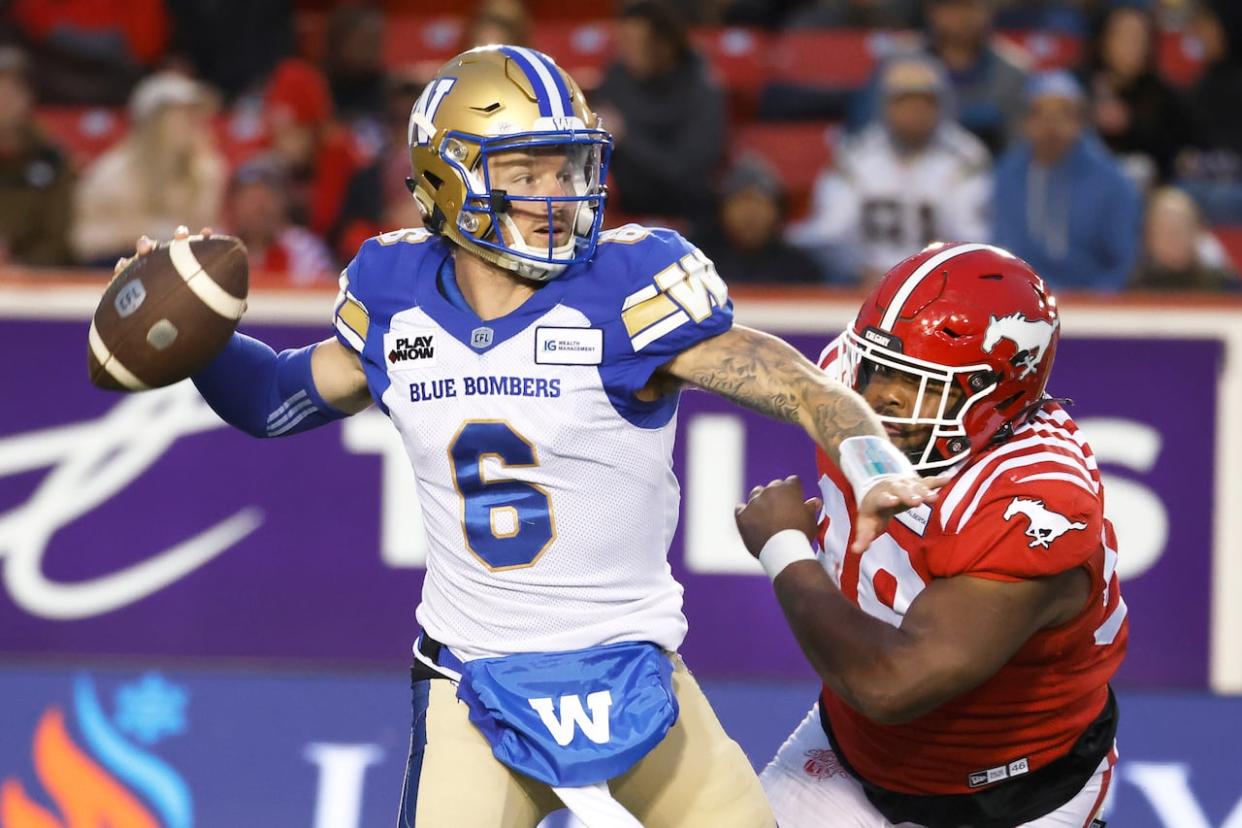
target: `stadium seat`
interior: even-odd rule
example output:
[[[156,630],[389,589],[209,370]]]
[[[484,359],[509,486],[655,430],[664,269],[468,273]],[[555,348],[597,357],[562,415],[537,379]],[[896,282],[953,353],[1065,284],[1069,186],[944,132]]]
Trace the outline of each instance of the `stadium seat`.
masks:
[[[1008,43],[1022,50],[1030,61],[1032,68],[1037,70],[1072,69],[1078,65],[1083,57],[1084,47],[1081,38],[1072,34],[1014,30],[1000,33],[1001,38]]]
[[[403,15],[389,16],[385,25],[384,42],[384,64],[390,68],[423,64],[439,65],[457,53],[465,25],[464,19],[452,16],[427,17]]]
[[[702,28],[694,31],[693,40],[711,65],[720,83],[730,90],[757,92],[768,79],[770,36],[762,30],[738,27],[720,28]]]
[[[1221,243],[1225,250],[1236,271],[1242,268],[1242,225],[1224,225],[1211,227],[1211,231]]]
[[[780,177],[788,192],[791,218],[800,218],[807,212],[816,178],[832,163],[832,151],[838,128],[819,121],[815,122],[774,124],[754,124],[737,127],[731,143],[731,156],[735,158],[746,153],[755,153],[765,158]]]
[[[124,135],[128,126],[124,108],[57,106],[42,106],[36,110],[36,121],[46,130],[50,137],[66,151],[75,167],[82,169]]]
[[[587,22],[567,22],[563,21],[542,23],[535,27],[533,35],[533,47],[549,55],[583,87],[589,89],[597,86],[612,53],[614,30],[612,22],[607,19]]]
[[[1199,77],[1203,70],[1203,61],[1202,48],[1196,39],[1187,34],[1171,31],[1160,34],[1157,57],[1161,75],[1172,84],[1184,87],[1192,85]]]
[[[914,44],[912,33],[853,30],[796,30],[777,35],[771,46],[772,81],[836,89],[851,89],[861,87],[870,76],[877,61],[894,50]]]

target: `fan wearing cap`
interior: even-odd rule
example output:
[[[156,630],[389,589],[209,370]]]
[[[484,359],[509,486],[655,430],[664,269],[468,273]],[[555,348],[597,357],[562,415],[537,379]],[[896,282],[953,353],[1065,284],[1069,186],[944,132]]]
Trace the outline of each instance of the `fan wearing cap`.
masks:
[[[848,137],[837,152],[835,169],[822,176],[815,189],[812,215],[791,231],[792,241],[820,252],[837,279],[870,284],[892,264],[933,241],[978,239],[986,236],[986,212],[990,191],[990,156],[981,142],[954,121],[952,100],[941,63],[931,57],[917,54],[895,57],[883,67],[880,86],[884,103],[879,119],[856,136]]]
[[[939,828],[1056,828],[1091,825],[1107,794],[1116,755],[1117,704],[1108,684],[1127,651],[1127,608],[1118,588],[1116,534],[1104,514],[1104,490],[1095,456],[1061,401],[1046,395],[1061,324],[1056,299],[1030,265],[998,247],[968,243],[933,245],[896,265],[865,299],[853,324],[820,357],[824,371],[857,389],[883,422],[894,444],[922,472],[950,479],[939,501],[904,512],[864,551],[858,543],[854,485],[820,455],[822,502],[806,502],[795,479],[756,489],[736,520],[751,554],[788,561],[774,576],[774,590],[791,628],[823,683],[821,697],[761,776],[781,828],[809,828],[826,824]],[[812,537],[823,549],[815,559],[806,559]]]
[[[176,227],[187,222],[199,227],[217,222],[227,180],[226,163],[216,147],[209,119],[215,102],[206,89],[194,80],[172,72],[161,72],[148,77],[136,87],[129,101],[130,130],[125,137],[86,169],[75,197],[73,246],[79,262],[109,266],[132,246],[134,237],[170,237]]]
[[[299,59],[288,59],[279,64],[269,80],[265,95],[265,113],[271,153],[282,163],[290,176],[293,195],[291,210],[295,222],[306,226],[322,238],[334,241],[341,232],[341,216],[351,178],[363,165],[363,155],[349,131],[336,121],[329,87],[322,73],[314,65]],[[348,258],[352,251],[341,251],[344,258]]]
[[[788,205],[784,185],[765,160],[757,156],[743,156],[734,163],[721,182],[720,202],[715,223],[698,240],[700,247],[734,283],[792,283],[815,284],[823,281],[823,273],[812,256],[783,239],[783,232]]]
[[[996,167],[992,241],[1028,261],[1056,289],[1121,290],[1130,278],[1140,246],[1141,198],[1115,158],[1086,125],[1085,95],[1073,76],[1061,70],[1033,76],[1028,88],[1025,139],[1000,158]]]

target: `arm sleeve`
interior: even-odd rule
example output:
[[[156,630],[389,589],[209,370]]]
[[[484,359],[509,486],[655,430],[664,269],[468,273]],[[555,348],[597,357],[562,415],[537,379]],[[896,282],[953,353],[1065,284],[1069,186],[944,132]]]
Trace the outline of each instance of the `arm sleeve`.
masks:
[[[225,422],[253,436],[262,438],[292,435],[348,416],[326,403],[316,388],[311,371],[311,360],[315,345],[277,353],[265,343],[235,332],[224,350],[204,369],[191,378],[207,403]]]
[[[997,580],[1014,581],[1054,575],[1088,563],[1100,548],[1103,517],[1098,497],[1077,484],[1063,481],[1042,481],[1042,485],[1022,494],[1011,491],[987,497],[965,521],[955,535],[947,536],[942,552],[927,561],[933,578],[969,575]]]

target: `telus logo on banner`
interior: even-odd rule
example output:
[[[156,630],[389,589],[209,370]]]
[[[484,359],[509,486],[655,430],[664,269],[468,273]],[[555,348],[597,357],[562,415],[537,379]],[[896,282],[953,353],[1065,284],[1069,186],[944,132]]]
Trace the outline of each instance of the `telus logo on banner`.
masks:
[[[0,556],[4,586],[16,604],[33,615],[54,620],[72,620],[97,616],[130,605],[180,580],[243,540],[263,523],[262,509],[248,506],[131,566],[91,579],[62,584],[43,575],[43,560],[51,539],[61,529],[113,498],[156,464],[178,439],[224,426],[188,382],[163,390],[126,396],[99,419],[0,438],[0,477],[51,468],[27,501],[0,515]],[[732,509],[742,496],[745,476],[745,424],[737,414],[701,414],[690,419],[687,430],[685,508],[686,568],[701,574],[756,574],[759,566],[743,549],[732,519]],[[387,418],[372,409],[345,420],[341,436],[347,452],[381,456],[380,555],[386,565],[397,568],[422,568],[429,550],[420,509],[408,508],[418,498],[406,451]],[[1168,523],[1165,507],[1155,491],[1131,479],[1107,476],[1109,511],[1125,552],[1118,569],[1122,579],[1137,577],[1155,564],[1166,546]],[[1123,419],[1081,419],[1098,459],[1142,473],[1153,467],[1161,451],[1161,435],[1151,426]]]
[[[701,574],[762,574],[757,562],[744,549],[733,520],[733,509],[744,497],[745,476],[746,426],[742,417],[730,414],[703,414],[688,420],[686,438],[685,511],[686,565],[690,572]],[[1108,515],[1115,525],[1119,547],[1125,550],[1118,563],[1118,574],[1123,580],[1140,576],[1154,565],[1165,549],[1168,531],[1168,516],[1161,498],[1148,487],[1130,479],[1104,474]],[[1155,428],[1139,422],[1117,418],[1084,418],[1077,420],[1100,463],[1109,463],[1143,474],[1153,469],[1161,451],[1161,435]],[[808,440],[806,452],[813,451]]]
[[[111,499],[154,465],[179,438],[224,426],[188,382],[166,389],[127,396],[97,420],[45,429],[0,439],[0,477],[51,469],[25,502],[0,515],[0,554],[4,586],[16,604],[33,615],[55,620],[71,620],[97,616],[133,603],[174,583],[218,556],[259,527],[263,519],[260,509],[247,507],[164,550],[153,550],[147,559],[111,573],[71,583],[56,582],[43,575],[43,561],[50,539],[61,529]]]
[[[1122,761],[1117,767],[1118,778],[1140,790],[1164,828],[1216,828],[1196,796],[1190,783],[1191,767],[1185,762]],[[1219,824],[1219,828],[1242,828],[1242,799],[1240,799],[1226,818]],[[1110,790],[1104,809],[1106,817],[1113,812],[1119,789],[1115,787]]]

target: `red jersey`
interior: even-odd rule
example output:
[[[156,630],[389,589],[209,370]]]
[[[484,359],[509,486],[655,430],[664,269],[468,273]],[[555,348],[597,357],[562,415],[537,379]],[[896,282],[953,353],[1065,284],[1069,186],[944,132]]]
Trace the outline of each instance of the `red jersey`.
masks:
[[[1107,703],[1109,681],[1124,656],[1129,633],[1115,570],[1117,558],[1114,530],[1104,515],[1103,488],[1094,454],[1065,410],[1050,403],[1034,420],[1016,429],[1010,439],[962,462],[936,502],[898,515],[863,555],[847,553],[856,512],[854,493],[834,465],[819,452],[820,486],[825,504],[820,525],[821,561],[847,598],[871,616],[899,627],[909,606],[930,580],[961,575],[1011,581],[1046,576],[1082,567],[1090,574],[1093,598],[1071,622],[1033,635],[1002,669],[981,685],[913,721],[898,725],[880,725],[855,710],[825,686],[820,699],[844,758],[868,782],[898,793],[933,795],[971,794],[997,782],[1036,770],[1066,754]],[[825,368],[836,355],[831,346],[820,364]]]

